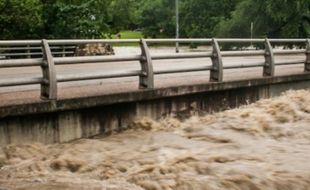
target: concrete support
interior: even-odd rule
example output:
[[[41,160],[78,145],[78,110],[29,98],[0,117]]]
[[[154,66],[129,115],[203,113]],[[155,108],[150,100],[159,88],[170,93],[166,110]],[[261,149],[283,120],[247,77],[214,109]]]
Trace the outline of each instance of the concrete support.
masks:
[[[142,55],[140,62],[142,71],[140,75],[140,79],[139,86],[140,88],[144,88],[153,89],[154,87],[154,77],[152,61],[148,46],[145,40],[146,39],[141,39],[140,43]]]
[[[265,43],[265,65],[263,71],[263,76],[265,77],[269,77],[274,76],[275,72],[275,63],[273,49],[271,44],[268,38],[267,40],[266,38]]]
[[[212,61],[212,69],[210,75],[210,81],[213,82],[222,82],[223,80],[223,65],[222,58],[219,45],[217,40],[216,39],[212,39],[213,43],[213,50],[211,59]]]
[[[42,42],[43,60],[43,64],[41,65],[43,76],[43,81],[41,84],[41,98],[43,99],[52,100],[56,100],[57,98],[57,83],[55,66],[53,58],[50,47],[47,41],[43,39]]]
[[[310,72],[310,39],[307,39],[307,42],[306,55],[305,70],[305,72]]]

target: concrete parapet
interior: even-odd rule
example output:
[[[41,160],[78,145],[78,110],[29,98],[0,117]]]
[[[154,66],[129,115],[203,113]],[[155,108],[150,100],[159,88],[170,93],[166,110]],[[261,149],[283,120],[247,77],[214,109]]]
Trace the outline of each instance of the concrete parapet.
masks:
[[[69,99],[65,99],[54,101],[42,101],[34,103],[14,105],[4,107],[0,107],[0,145],[15,143],[41,142],[46,144],[60,142],[67,142],[75,139],[92,137],[101,134],[108,134],[112,131],[120,131],[126,129],[133,120],[143,117],[149,117],[153,119],[158,119],[172,114],[176,114],[180,117],[187,117],[193,110],[205,113],[225,110],[256,101],[262,98],[267,98],[279,95],[283,92],[290,89],[305,89],[310,87],[310,74],[302,74],[301,75],[274,77],[269,77],[261,79],[257,79],[217,83],[200,84],[187,86],[183,86],[150,90],[138,90],[133,92],[105,95],[93,97]]]

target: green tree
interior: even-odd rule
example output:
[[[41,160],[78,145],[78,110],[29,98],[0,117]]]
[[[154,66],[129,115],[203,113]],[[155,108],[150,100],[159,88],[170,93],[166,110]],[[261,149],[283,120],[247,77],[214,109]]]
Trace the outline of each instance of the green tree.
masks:
[[[101,37],[102,33],[109,33],[110,29],[109,22],[110,18],[108,12],[110,1],[108,0],[22,0],[24,1],[16,0],[0,0],[0,39],[19,39],[42,38],[96,38]]]
[[[41,35],[42,19],[41,14],[42,8],[41,4],[39,0],[22,0],[24,1],[16,0],[0,0],[0,39],[24,39],[37,38]]]
[[[47,0],[43,0],[43,10],[44,26],[45,36],[52,38],[97,38],[102,36],[102,32],[109,32],[108,20],[109,22],[108,9],[108,0],[92,0],[88,1],[84,0],[70,0],[72,1],[57,0],[51,3],[51,2]]]
[[[111,28],[112,28],[114,32],[118,32],[122,30],[133,30],[138,28],[139,21],[141,12],[140,12],[143,1],[144,0],[113,0],[112,2],[111,0],[110,9],[109,7],[111,18]]]
[[[179,0],[180,6],[180,32],[182,37],[211,37],[215,35],[215,26],[223,19],[230,18],[231,12],[241,0]],[[146,36],[156,37],[158,36],[171,37],[175,37],[175,1],[159,0],[154,0],[152,1],[146,1],[141,14],[141,26]]]
[[[214,37],[216,34],[214,30],[216,25],[223,19],[230,18],[231,12],[235,9],[236,5],[241,1],[239,0],[181,0],[182,4],[181,3],[180,18],[181,32],[182,36],[187,37],[199,37],[203,38],[210,37]]]
[[[144,35],[147,37],[153,37],[151,38],[160,37],[173,37],[175,34],[175,6],[174,1],[160,0],[146,0],[142,8],[141,15],[140,26],[143,30]]]
[[[142,29],[146,37],[175,37],[175,0],[22,0],[0,0],[0,39],[53,38],[97,38],[102,37],[102,34],[108,34],[126,30]],[[180,29],[181,37],[250,37],[250,26],[252,21],[254,24],[254,36],[257,37],[309,37],[310,33],[310,0],[179,0],[180,4]]]
[[[250,37],[250,25],[252,21],[254,24],[254,36],[257,37],[286,38],[302,38],[309,37],[310,33],[310,0],[263,0],[265,1],[257,0],[245,0],[241,2],[233,13],[231,19],[223,19],[219,24],[217,28],[217,36],[224,37]]]

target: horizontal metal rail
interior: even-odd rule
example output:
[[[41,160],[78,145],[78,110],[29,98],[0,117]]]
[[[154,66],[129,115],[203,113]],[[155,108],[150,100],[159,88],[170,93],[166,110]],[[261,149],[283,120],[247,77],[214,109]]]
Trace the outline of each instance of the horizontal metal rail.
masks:
[[[306,43],[307,41],[307,39],[270,39],[270,42],[275,43]]]
[[[205,53],[186,53],[170,54],[156,54],[151,56],[153,60],[172,59],[178,59],[195,58],[208,58],[212,56],[212,53],[211,52],[207,52]]]
[[[48,42],[51,46],[56,45],[70,45],[68,44],[74,45],[92,43],[138,43],[141,41],[138,39],[89,39],[85,40],[48,40]],[[184,43],[211,43],[213,39],[204,39],[206,38],[198,39],[200,38],[192,39],[185,39],[179,38],[181,39],[146,39],[144,40],[148,43],[173,43],[177,42]],[[11,45],[20,46],[28,46],[26,45],[33,46],[37,46],[41,45],[41,41],[39,40],[16,40],[14,41],[0,40],[0,46],[13,46]],[[251,42],[256,43],[264,42],[264,39],[249,39],[233,38],[231,39],[219,38],[216,40],[220,43],[247,43]],[[306,43],[308,39],[270,39],[268,40],[272,43]]]
[[[224,65],[223,68],[226,69],[233,69],[246,68],[261,67],[265,65],[265,62],[256,62],[258,63],[244,64],[240,63],[242,64],[234,64]]]
[[[263,50],[255,50],[253,51],[222,51],[221,54],[224,57],[244,56],[254,56],[265,55],[265,51]],[[306,50],[305,49],[301,49],[299,50],[275,50],[272,52],[276,55],[289,54],[305,54],[306,52]]]
[[[0,81],[0,87],[4,87],[41,84],[41,97],[50,100],[57,98],[57,83],[87,80],[107,79],[125,77],[140,77],[139,84],[140,88],[154,88],[154,75],[180,73],[206,71],[210,71],[210,81],[219,82],[223,82],[223,69],[237,69],[259,67],[263,68],[263,76],[270,77],[274,76],[275,66],[288,65],[305,64],[305,72],[309,72],[310,64],[310,40],[306,39],[241,39],[237,38],[233,39],[201,39],[198,38],[194,39],[116,39],[98,39],[76,40],[30,40],[0,41],[0,68],[38,67],[42,67],[42,77],[32,78],[4,79]],[[136,55],[121,55],[99,56],[58,57],[57,55],[75,54],[74,49],[79,45],[91,44],[92,43],[107,43],[112,44],[133,43],[140,44],[142,54]],[[76,64],[97,64],[111,62],[123,62],[126,61],[136,61],[140,62],[141,70],[130,70],[99,73],[81,73],[77,74],[60,76],[56,75],[55,66],[59,65]],[[148,44],[158,44],[177,43],[175,42],[188,44],[193,43],[202,43],[212,45],[213,47],[212,51],[199,52],[179,53],[151,54],[149,50]],[[171,68],[166,68],[154,69],[152,61],[157,60],[193,59],[196,58],[210,58],[212,62],[202,66],[194,66]],[[252,43],[265,45],[265,50],[221,51],[221,46],[227,43]],[[265,61],[253,63],[223,64],[223,57],[244,57],[246,56],[260,56],[265,57]],[[294,55],[296,54],[304,54],[307,59],[281,61],[279,62],[275,61],[275,55]],[[301,43],[308,47],[305,49],[289,49],[283,50],[272,48],[279,45],[290,43],[300,46]],[[29,58],[23,58],[17,59],[18,56],[26,56]],[[31,58],[31,56],[40,56],[43,58]]]
[[[306,50],[304,49],[300,49],[298,50],[274,50],[274,54],[276,55],[287,54],[305,54],[306,52]]]
[[[218,39],[218,42],[225,43],[252,43],[250,42],[255,43],[261,43],[265,41],[265,39],[239,39],[235,38],[233,39]],[[268,40],[272,43],[306,43],[307,40],[305,39],[270,39]]]
[[[255,51],[222,51],[221,54],[223,57],[227,57],[242,56],[253,56],[264,55],[265,53],[265,51],[263,50],[257,50]]]
[[[287,61],[275,62],[275,65],[279,65],[277,66],[282,65],[290,65],[299,64],[303,64],[307,61],[304,59],[302,60],[291,60]]]
[[[23,79],[25,78],[21,78],[19,79],[12,79],[0,80],[0,87],[8,87],[13,86],[30,85],[39,84],[43,83],[43,78],[31,78]]]
[[[48,40],[48,42],[51,46],[56,45],[79,45],[83,44],[100,43],[112,43],[110,44],[119,43],[138,43],[141,41],[138,39],[104,39],[91,39],[89,40]]]
[[[33,52],[29,53],[9,53],[1,54],[0,52],[0,56],[29,56],[34,55],[32,56],[37,55],[43,55],[43,53],[41,52]],[[66,51],[62,52],[52,52],[53,55],[57,55],[68,54],[73,54],[76,52],[72,51]]]
[[[41,44],[41,40],[16,40],[12,41],[6,40],[0,40],[0,46],[39,46],[43,45]]]
[[[264,39],[240,39],[237,38],[233,39],[217,39],[219,43],[252,43],[250,42],[255,43],[261,43],[265,41]]]
[[[210,71],[212,68],[212,66],[199,66],[201,67],[196,67],[180,68],[166,69],[162,69],[156,70],[155,69],[154,74],[166,74],[183,73],[189,72],[204,71]]]
[[[0,48],[0,51],[11,50],[42,50],[42,47],[35,47],[29,46],[31,47],[4,47]],[[51,46],[50,49],[74,49],[77,47],[75,46],[63,46],[65,47],[59,46]]]
[[[142,75],[140,70],[134,70],[132,71],[112,72],[107,73],[91,74],[81,74],[65,76],[61,76],[57,77],[57,82],[68,82],[73,81],[90,80],[103,79],[112,78],[129,77]]]
[[[12,60],[0,60],[0,68],[18,67],[24,67],[37,66],[41,66],[43,63],[43,59],[14,59]]]
[[[54,58],[54,61],[56,65],[66,64],[70,64],[87,63],[96,63],[111,62],[130,61],[138,61],[141,59],[141,55],[129,55],[127,56],[90,56],[72,57],[72,58],[70,57]]]
[[[184,43],[211,43],[212,41],[212,39],[146,39],[146,42],[151,43],[177,43],[175,42]]]

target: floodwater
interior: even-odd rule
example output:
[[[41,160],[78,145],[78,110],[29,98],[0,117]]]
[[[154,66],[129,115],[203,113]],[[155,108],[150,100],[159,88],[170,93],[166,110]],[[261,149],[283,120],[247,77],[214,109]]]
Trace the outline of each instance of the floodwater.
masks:
[[[310,190],[310,91],[300,90],[302,91],[289,91],[280,97],[264,100],[236,109],[205,116],[194,116],[182,122],[172,118],[167,118],[157,122],[144,118],[132,123],[132,129],[120,134],[114,134],[108,137],[97,137],[93,139],[84,139],[65,144],[47,145],[35,144],[6,146],[0,149],[0,189],[37,190],[68,189],[119,190],[253,190]]]

